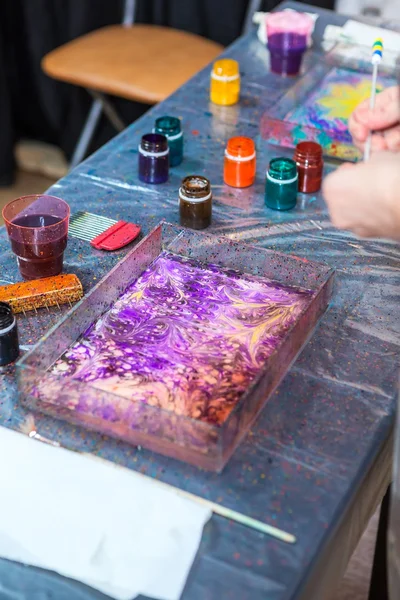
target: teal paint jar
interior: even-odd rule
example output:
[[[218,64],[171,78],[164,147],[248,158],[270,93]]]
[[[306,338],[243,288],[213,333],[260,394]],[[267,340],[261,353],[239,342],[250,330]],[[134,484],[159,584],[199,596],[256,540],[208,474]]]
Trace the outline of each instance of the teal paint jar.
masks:
[[[155,123],[154,132],[166,136],[168,140],[170,168],[177,166],[183,161],[183,133],[181,127],[181,122],[179,118],[170,116],[164,116],[156,119]]]
[[[291,209],[296,205],[298,189],[298,177],[297,166],[294,160],[283,157],[271,159],[266,176],[265,197],[265,202],[268,207],[275,210],[287,210]]]

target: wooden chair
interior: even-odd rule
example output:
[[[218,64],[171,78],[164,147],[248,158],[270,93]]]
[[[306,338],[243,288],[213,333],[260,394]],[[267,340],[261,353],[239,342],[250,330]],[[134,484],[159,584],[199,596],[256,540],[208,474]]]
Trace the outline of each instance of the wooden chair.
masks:
[[[102,112],[103,111],[117,130],[121,131],[125,126],[104,93],[149,104],[155,104],[163,100],[219,55],[224,47],[197,35],[161,26],[133,24],[135,11],[136,0],[125,0],[122,25],[111,25],[82,36],[52,51],[43,58],[42,67],[45,73],[55,79],[83,87],[90,93],[94,100],[71,161],[71,168],[77,165],[84,157]]]

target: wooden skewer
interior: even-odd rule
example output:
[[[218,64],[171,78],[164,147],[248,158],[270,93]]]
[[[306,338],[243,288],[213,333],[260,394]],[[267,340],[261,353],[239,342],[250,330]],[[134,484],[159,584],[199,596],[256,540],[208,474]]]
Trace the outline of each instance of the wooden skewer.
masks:
[[[376,95],[376,88],[378,69],[378,64],[373,64],[372,86],[370,100],[370,113],[372,113],[375,107]],[[364,161],[368,161],[370,157],[371,146],[372,138],[372,132],[370,129],[368,136],[365,146],[364,153]]]
[[[294,544],[298,541],[294,535],[255,519],[211,501],[203,498],[164,482],[155,479],[134,470],[135,475],[145,479],[155,485],[171,491],[177,495],[208,508],[213,513],[225,518],[289,544]],[[21,425],[19,429],[31,438],[56,447],[61,447],[59,443],[42,436],[37,432],[33,415],[28,415],[25,420]],[[93,460],[97,460],[104,463],[104,459],[86,452],[82,453],[78,451],[72,450]],[[125,467],[109,462],[113,467],[131,471]]]
[[[371,115],[375,107],[377,78],[378,72],[378,67],[382,59],[383,44],[381,39],[377,39],[374,43],[372,49],[372,63],[373,67],[372,80],[371,92],[370,101],[370,113]],[[370,157],[372,138],[372,131],[370,130],[365,144],[364,153],[364,161],[368,161]]]
[[[275,527],[218,504],[164,482],[155,479],[134,470],[135,475],[145,479],[155,485],[171,491],[177,495],[208,508],[213,513],[225,518],[289,544],[294,544],[298,541],[294,535]],[[34,417],[30,414],[25,419],[19,428],[21,432],[34,439],[53,446],[61,447],[59,443],[44,437],[39,434],[36,429]],[[93,460],[97,460],[104,463],[104,459],[86,452],[82,453],[78,451],[72,450]],[[129,471],[131,470],[111,462],[109,464],[115,468],[123,469]]]
[[[164,482],[152,478],[139,472],[135,471],[136,475],[151,481],[156,485],[166,488],[178,495],[203,506],[207,508],[215,514],[245,526],[289,544],[294,544],[298,541],[294,535],[255,519],[211,501],[203,498]],[[87,453],[83,453],[92,459],[104,461],[101,458]],[[111,462],[117,468],[126,468]]]

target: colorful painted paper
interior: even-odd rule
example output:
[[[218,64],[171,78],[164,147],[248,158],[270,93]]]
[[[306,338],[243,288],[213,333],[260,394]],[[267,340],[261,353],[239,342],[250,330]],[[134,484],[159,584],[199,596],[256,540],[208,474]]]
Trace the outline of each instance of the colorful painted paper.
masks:
[[[283,120],[292,122],[303,126],[307,126],[331,132],[337,141],[351,143],[352,139],[348,127],[348,120],[353,112],[362,101],[369,98],[371,93],[371,76],[341,68],[334,68],[324,77],[318,86],[308,97],[304,103],[289,111]],[[380,91],[396,82],[378,77],[376,92]]]
[[[219,425],[223,424],[256,375],[282,340],[288,330],[309,303],[312,292],[281,285],[277,283],[209,265],[204,267],[198,262],[163,252],[152,264],[126,291],[109,312],[100,318],[56,363],[51,372],[76,379],[97,388],[114,394],[109,403],[96,406],[90,395],[81,399],[80,404],[68,407],[77,411],[101,413],[101,419],[130,422],[140,405],[147,404],[180,415]],[[129,399],[131,403],[118,403],[118,396]]]
[[[344,160],[355,161],[361,158],[361,154],[352,144],[352,140],[348,127],[348,119],[359,103],[369,97],[371,89],[371,74],[334,66],[326,73],[326,66],[318,67],[311,71],[290,90],[273,109],[261,119],[261,136],[270,143],[286,147],[295,147],[299,142],[307,140],[320,143],[326,155]],[[377,92],[396,84],[395,78],[378,76]]]

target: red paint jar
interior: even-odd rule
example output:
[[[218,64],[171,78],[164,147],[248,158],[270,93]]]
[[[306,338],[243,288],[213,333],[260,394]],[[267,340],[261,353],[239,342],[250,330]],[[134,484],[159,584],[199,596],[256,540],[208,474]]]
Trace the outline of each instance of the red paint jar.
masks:
[[[250,186],[254,183],[256,171],[256,154],[254,141],[251,138],[239,136],[228,140],[227,146],[225,151],[224,168],[224,182],[231,187],[242,188]]]
[[[299,192],[306,193],[313,193],[319,191],[321,187],[323,168],[323,155],[322,148],[318,143],[310,141],[306,141],[297,144],[294,156],[294,159],[297,165],[298,171]]]

